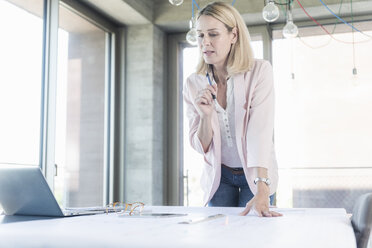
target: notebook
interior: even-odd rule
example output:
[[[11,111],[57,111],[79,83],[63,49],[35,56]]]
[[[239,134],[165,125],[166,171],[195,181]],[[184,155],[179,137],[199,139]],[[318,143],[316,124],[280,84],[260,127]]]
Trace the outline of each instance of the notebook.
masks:
[[[0,203],[6,215],[16,215],[39,216],[62,217],[96,214],[105,212],[104,208],[86,208],[82,209],[76,208],[68,210],[62,209],[57,202],[39,167],[35,166],[12,164],[0,164]]]

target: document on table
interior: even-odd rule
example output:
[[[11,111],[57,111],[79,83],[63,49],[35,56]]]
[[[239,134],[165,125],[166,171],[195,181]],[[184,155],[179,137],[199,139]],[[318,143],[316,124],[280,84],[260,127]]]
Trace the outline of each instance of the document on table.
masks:
[[[177,224],[195,224],[207,221],[213,220],[218,218],[225,217],[225,215],[223,214],[214,214],[216,215],[212,215],[205,217],[196,218],[185,221],[180,222]]]

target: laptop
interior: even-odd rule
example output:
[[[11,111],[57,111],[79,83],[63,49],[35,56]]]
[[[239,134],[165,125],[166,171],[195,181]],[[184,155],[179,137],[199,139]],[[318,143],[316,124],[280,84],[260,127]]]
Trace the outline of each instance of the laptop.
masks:
[[[39,167],[37,166],[10,164],[0,164],[0,205],[3,209],[6,215],[18,215],[37,216],[64,217],[97,214],[105,212],[104,208],[86,208],[82,209],[76,208],[68,210],[62,209],[57,202]]]

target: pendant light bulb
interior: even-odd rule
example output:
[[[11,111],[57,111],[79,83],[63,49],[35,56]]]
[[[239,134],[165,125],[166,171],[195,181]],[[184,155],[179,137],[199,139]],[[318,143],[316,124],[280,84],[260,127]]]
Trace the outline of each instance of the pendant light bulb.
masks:
[[[195,46],[196,46],[198,42],[197,37],[197,33],[196,28],[191,28],[187,34],[186,37],[187,42],[192,45]]]
[[[298,29],[296,25],[293,23],[293,19],[291,10],[290,8],[287,12],[287,22],[283,29],[283,36],[286,38],[293,38],[297,37],[298,33]]]
[[[183,0],[169,0],[169,2],[173,5],[178,6],[182,4],[183,2]]]
[[[293,38],[297,37],[298,33],[298,29],[296,25],[292,22],[294,21],[288,21],[284,28],[283,29],[283,36],[286,38]]]
[[[189,23],[190,30],[189,31],[186,35],[186,39],[189,44],[195,46],[197,45],[198,37],[198,35],[195,26],[196,22],[196,18],[194,17],[192,17]]]
[[[268,22],[272,22],[276,21],[279,17],[279,8],[275,5],[274,1],[269,1],[267,5],[263,8],[263,12],[262,13],[264,20]]]

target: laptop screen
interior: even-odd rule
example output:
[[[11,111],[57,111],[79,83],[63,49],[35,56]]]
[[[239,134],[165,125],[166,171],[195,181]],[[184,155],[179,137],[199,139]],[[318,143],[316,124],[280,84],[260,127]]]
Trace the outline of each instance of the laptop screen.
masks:
[[[39,167],[35,166],[11,164],[0,164],[0,203],[6,215],[25,215],[48,216],[63,216],[62,211],[57,202],[44,177]]]

